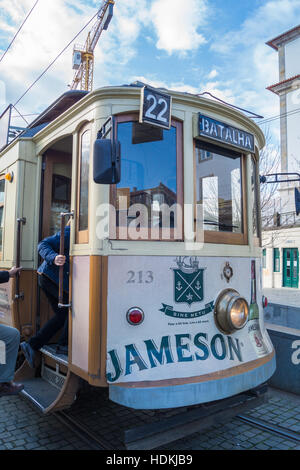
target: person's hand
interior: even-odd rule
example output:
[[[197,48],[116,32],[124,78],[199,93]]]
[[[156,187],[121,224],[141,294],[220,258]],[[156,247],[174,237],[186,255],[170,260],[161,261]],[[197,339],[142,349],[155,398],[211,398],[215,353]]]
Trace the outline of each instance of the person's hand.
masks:
[[[62,255],[58,255],[58,257],[57,255],[54,261],[54,264],[57,266],[62,266],[64,265],[66,261],[66,257]]]
[[[9,276],[10,278],[14,277],[19,273],[20,273],[23,268],[22,267],[16,268],[18,267],[14,267],[10,269],[9,272]]]

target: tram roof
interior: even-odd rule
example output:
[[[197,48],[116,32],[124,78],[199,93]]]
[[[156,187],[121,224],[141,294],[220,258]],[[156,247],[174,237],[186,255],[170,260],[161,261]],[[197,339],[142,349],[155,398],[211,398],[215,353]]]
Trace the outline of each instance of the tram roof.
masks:
[[[56,100],[44,111],[29,125],[28,129],[32,129],[37,127],[43,125],[49,124],[51,122],[68,109],[80,100],[90,92],[79,90],[72,90],[66,92],[62,95]]]
[[[120,86],[111,86],[98,89],[91,92],[80,90],[70,90],[64,93],[51,104],[20,134],[14,139],[14,141],[20,138],[32,138],[70,108],[88,95],[92,96],[102,92],[122,90],[132,90],[143,87],[148,84],[138,81],[135,82],[130,84],[124,84]],[[204,97],[205,96],[191,94],[191,93],[173,90],[167,90],[163,88],[159,88],[164,92],[170,93],[178,97],[185,97],[189,100],[197,99],[208,103],[214,107],[217,105],[219,109],[227,109],[231,113],[241,116],[245,119],[249,120],[249,117],[244,113],[227,103],[218,101]],[[258,130],[258,126],[252,121],[252,125]]]

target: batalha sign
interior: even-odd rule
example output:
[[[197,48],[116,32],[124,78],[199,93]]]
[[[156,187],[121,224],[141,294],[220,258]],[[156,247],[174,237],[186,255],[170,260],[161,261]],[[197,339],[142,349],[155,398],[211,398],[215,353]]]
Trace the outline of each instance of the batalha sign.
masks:
[[[199,116],[199,135],[204,136],[209,138],[238,148],[253,153],[255,150],[254,139],[254,135],[247,132],[241,129],[236,128],[225,123],[213,119],[209,117],[205,116],[200,113]]]

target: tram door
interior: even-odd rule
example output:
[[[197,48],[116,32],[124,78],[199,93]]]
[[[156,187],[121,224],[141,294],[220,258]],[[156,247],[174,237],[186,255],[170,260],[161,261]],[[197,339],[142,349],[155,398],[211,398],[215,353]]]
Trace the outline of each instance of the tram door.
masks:
[[[40,240],[52,235],[60,231],[60,212],[70,212],[71,200],[72,164],[72,137],[61,141],[44,154],[43,165],[43,189],[41,209],[41,219]],[[43,291],[39,288],[39,322],[41,327],[50,319],[53,314],[51,307]],[[40,258],[39,262],[43,261]]]
[[[299,280],[299,254],[298,249],[294,248],[295,249],[283,249],[283,287],[298,288]]]

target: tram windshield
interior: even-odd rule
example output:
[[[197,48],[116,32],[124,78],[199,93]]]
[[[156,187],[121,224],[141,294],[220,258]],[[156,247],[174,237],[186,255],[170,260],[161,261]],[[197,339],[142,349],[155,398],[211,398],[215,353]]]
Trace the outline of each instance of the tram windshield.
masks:
[[[118,213],[117,225],[120,227],[131,223],[132,219],[136,217],[136,210],[138,211],[140,226],[146,229],[166,227],[173,229],[176,225],[176,216],[173,212],[168,221],[162,220],[162,206],[170,208],[182,203],[182,173],[177,169],[182,157],[178,155],[178,125],[173,125],[169,131],[140,123],[121,117],[125,122],[118,122],[118,139],[121,143],[122,153],[122,176],[121,181],[115,189],[114,198],[114,203]],[[126,216],[124,220],[124,211]]]
[[[210,151],[203,145],[198,142],[196,144],[196,177],[197,203],[203,205],[204,229],[206,231],[229,232],[241,234],[243,230],[242,180],[242,156],[234,152],[226,152],[225,156],[221,149],[217,151]]]

